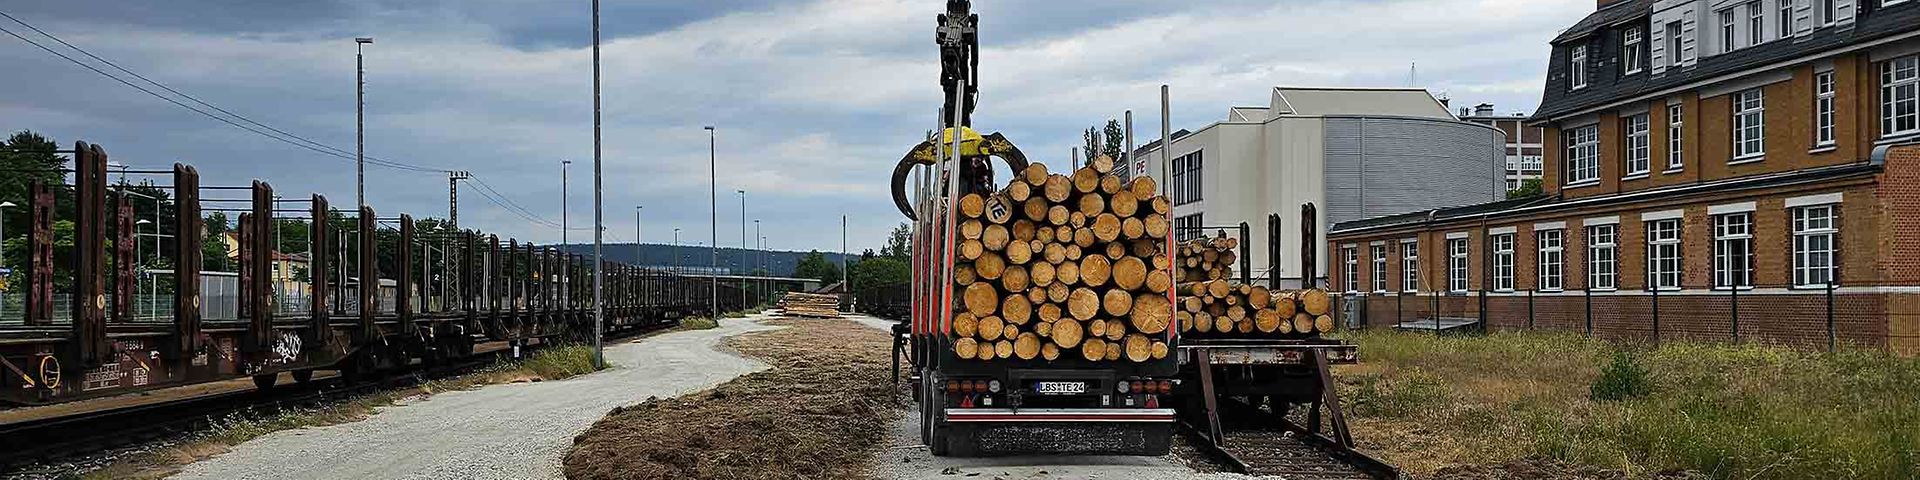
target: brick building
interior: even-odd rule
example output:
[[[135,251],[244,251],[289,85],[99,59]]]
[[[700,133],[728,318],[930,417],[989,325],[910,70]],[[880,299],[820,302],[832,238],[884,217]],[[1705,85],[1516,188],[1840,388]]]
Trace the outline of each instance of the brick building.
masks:
[[[1543,129],[1538,125],[1528,125],[1528,117],[1523,113],[1516,112],[1509,115],[1496,115],[1493,103],[1483,103],[1470,108],[1460,107],[1457,117],[1464,121],[1488,125],[1499,129],[1505,137],[1506,161],[1505,188],[1509,191],[1520,189],[1527,180],[1543,178]]]
[[[1490,328],[1580,329],[1606,338],[1764,341],[1814,347],[1852,344],[1920,355],[1920,0],[1599,0],[1598,10],[1554,39],[1541,107],[1528,122],[1544,129],[1545,196],[1339,223],[1329,233],[1334,288],[1347,291],[1349,321],[1376,324],[1436,317],[1481,320]]]

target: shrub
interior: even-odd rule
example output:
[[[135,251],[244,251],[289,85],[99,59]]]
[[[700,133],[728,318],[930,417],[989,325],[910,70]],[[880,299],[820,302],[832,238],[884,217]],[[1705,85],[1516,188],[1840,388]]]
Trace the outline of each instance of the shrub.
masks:
[[[1643,397],[1651,393],[1651,382],[1648,369],[1638,364],[1633,356],[1624,351],[1616,351],[1610,364],[1602,368],[1600,376],[1596,379],[1591,387],[1590,398],[1597,401],[1617,401],[1633,398]]]

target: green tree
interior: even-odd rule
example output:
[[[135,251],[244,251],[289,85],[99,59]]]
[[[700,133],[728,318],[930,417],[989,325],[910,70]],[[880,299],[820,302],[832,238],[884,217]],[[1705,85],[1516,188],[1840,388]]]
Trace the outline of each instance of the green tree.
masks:
[[[233,229],[225,212],[213,212],[204,218],[205,228],[202,246],[203,264],[202,269],[208,271],[231,271],[235,270],[224,236]]]
[[[1506,197],[1508,199],[1529,198],[1544,195],[1543,184],[1542,179],[1535,178],[1522,181],[1520,188],[1508,191]]]
[[[52,153],[59,148],[56,142],[33,132],[23,130],[14,133],[0,144],[0,201],[8,201],[20,206],[22,210],[29,204],[27,194],[30,184],[35,181],[56,185],[62,184],[65,177],[64,172],[69,159],[64,155]],[[24,218],[25,214],[9,208],[9,215],[17,214]]]
[[[812,250],[797,263],[794,277],[816,279],[825,284],[837,283],[841,278],[841,271],[838,265],[827,260],[825,256],[817,250]]]
[[[857,262],[849,265],[849,279],[854,285],[864,288],[885,285],[902,284],[908,282],[910,278],[910,270],[907,262],[900,259],[883,256],[864,257]]]
[[[1109,119],[1104,130],[1106,144],[1103,153],[1112,158],[1117,162],[1121,162],[1124,158],[1124,154],[1123,149],[1125,140],[1124,135],[1125,133],[1121,125],[1117,120]]]
[[[910,244],[911,230],[907,223],[901,223],[889,233],[888,239],[878,255],[886,257],[903,260],[911,256]]]

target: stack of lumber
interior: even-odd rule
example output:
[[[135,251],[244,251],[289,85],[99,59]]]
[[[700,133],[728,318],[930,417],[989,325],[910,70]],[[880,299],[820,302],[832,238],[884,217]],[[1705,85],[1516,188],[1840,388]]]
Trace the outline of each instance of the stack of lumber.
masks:
[[[1226,280],[1210,280],[1181,285],[1181,309],[1176,315],[1183,334],[1198,337],[1243,337],[1255,335],[1308,336],[1333,331],[1335,324],[1330,316],[1332,305],[1330,294],[1320,289],[1271,291],[1265,286],[1237,284]]]
[[[800,292],[789,292],[782,297],[778,305],[784,315],[826,318],[840,318],[841,315],[839,311],[840,299],[839,295],[806,293]]]
[[[1125,183],[1113,173],[1114,159],[1101,155],[1069,175],[1049,173],[1045,165],[1033,162],[1004,188],[991,194],[970,193],[958,199],[955,281],[962,294],[950,327],[957,357],[983,360],[1017,358],[1021,360],[1075,358],[1091,361],[1143,361],[1165,358],[1169,347],[1164,341],[1175,310],[1167,295],[1173,286],[1171,259],[1163,247],[1169,232],[1170,199],[1158,194],[1154,180],[1142,176]]]
[[[1238,259],[1239,239],[1226,236],[1225,231],[1220,231],[1215,237],[1209,238],[1205,237],[1197,238],[1181,243],[1178,247],[1181,283],[1226,279],[1230,277],[1234,264]]]

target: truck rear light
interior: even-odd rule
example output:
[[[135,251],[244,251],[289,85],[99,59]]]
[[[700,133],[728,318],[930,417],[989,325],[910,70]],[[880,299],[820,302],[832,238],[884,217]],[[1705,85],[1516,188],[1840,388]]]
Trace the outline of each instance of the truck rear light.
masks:
[[[1116,389],[1118,393],[1129,393],[1130,389],[1130,382],[1122,380],[1116,383]]]
[[[1156,382],[1156,389],[1158,394],[1169,394],[1171,391],[1171,382],[1167,380],[1160,380]]]
[[[944,390],[948,393],[958,393],[961,389],[960,382],[953,380],[947,380],[945,384]]]
[[[988,381],[988,391],[994,393],[999,393],[1002,387],[1001,383],[997,379]]]
[[[972,383],[972,387],[974,392],[984,393],[988,391],[988,385],[986,381],[980,380],[974,380]]]

